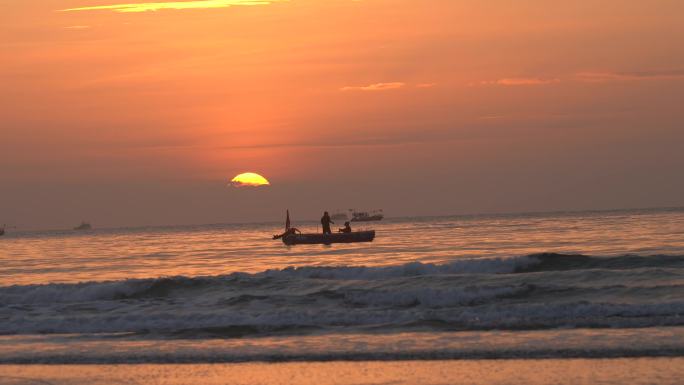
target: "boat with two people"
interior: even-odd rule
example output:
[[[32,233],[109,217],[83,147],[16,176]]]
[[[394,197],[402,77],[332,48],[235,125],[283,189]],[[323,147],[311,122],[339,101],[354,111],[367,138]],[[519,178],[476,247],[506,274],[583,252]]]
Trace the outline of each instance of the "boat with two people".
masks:
[[[289,214],[289,210],[287,210],[286,217],[285,229],[284,233],[278,235],[274,235],[272,239],[281,239],[283,243],[287,245],[308,244],[323,244],[344,243],[371,242],[375,239],[375,230],[352,231],[347,222],[345,228],[341,229],[336,233],[303,233],[298,229],[291,226]]]

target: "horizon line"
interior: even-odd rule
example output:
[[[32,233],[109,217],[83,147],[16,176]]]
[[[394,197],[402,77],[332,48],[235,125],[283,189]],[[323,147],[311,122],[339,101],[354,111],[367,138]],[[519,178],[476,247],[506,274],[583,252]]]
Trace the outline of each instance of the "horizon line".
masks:
[[[413,218],[436,218],[459,217],[514,216],[527,216],[557,214],[576,214],[596,212],[612,212],[645,211],[684,210],[684,205],[680,206],[661,206],[599,209],[544,210],[536,211],[504,211],[488,213],[457,213],[438,215],[415,215],[393,216],[386,216],[385,219],[390,219],[399,220]],[[171,228],[186,227],[209,226],[218,226],[261,225],[281,223],[281,220],[270,220],[247,222],[242,221],[238,222],[193,223],[179,224],[149,224],[143,225],[121,226],[94,227],[90,232],[104,231],[127,230],[134,230],[148,228]],[[75,234],[89,234],[78,232],[70,228],[20,228],[15,225],[11,225],[7,228],[15,227],[18,231],[11,232],[15,234],[35,232],[41,233],[56,232],[69,232]],[[315,222],[319,219],[313,218],[301,219],[300,222]]]

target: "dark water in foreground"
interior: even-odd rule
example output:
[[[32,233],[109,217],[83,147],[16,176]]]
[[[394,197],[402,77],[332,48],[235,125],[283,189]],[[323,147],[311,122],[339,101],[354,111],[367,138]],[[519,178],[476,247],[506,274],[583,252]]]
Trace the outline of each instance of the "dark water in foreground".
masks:
[[[271,224],[96,230],[88,233],[46,232],[8,234],[0,243],[0,363],[68,363],[304,361],[475,358],[607,357],[683,356],[684,352],[684,211],[675,209],[604,212],[398,219],[372,224],[379,234],[372,244],[287,247],[269,238],[280,226]]]

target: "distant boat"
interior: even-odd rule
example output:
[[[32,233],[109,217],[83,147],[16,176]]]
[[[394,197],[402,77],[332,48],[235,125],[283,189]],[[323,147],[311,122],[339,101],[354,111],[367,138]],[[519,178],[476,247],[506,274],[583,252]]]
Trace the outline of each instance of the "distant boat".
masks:
[[[348,218],[347,214],[340,210],[337,210],[330,216],[332,220],[340,220],[347,221],[348,219]]]
[[[380,221],[385,217],[381,208],[380,210],[375,210],[370,212],[364,211],[352,211],[352,217],[351,222]]]
[[[92,228],[91,224],[90,224],[86,222],[82,222],[79,226],[72,228],[75,230],[79,230],[77,231],[84,230],[91,230]]]

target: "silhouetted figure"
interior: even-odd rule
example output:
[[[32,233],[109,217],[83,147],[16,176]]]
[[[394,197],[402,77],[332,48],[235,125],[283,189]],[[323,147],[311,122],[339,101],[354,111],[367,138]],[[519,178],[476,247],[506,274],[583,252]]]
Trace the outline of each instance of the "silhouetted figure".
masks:
[[[323,230],[323,234],[332,234],[331,227],[330,229],[330,224],[334,224],[334,223],[331,219],[328,212],[326,211],[325,210],[323,217],[321,218],[321,222]]]
[[[274,235],[273,238],[274,239],[279,239],[284,237],[285,236],[289,235],[293,235],[297,233],[301,234],[301,232],[299,229],[292,227],[288,229],[283,233],[278,235]]]
[[[349,220],[348,221],[344,223],[345,227],[338,230],[338,232],[345,233],[351,233],[352,231]]]

